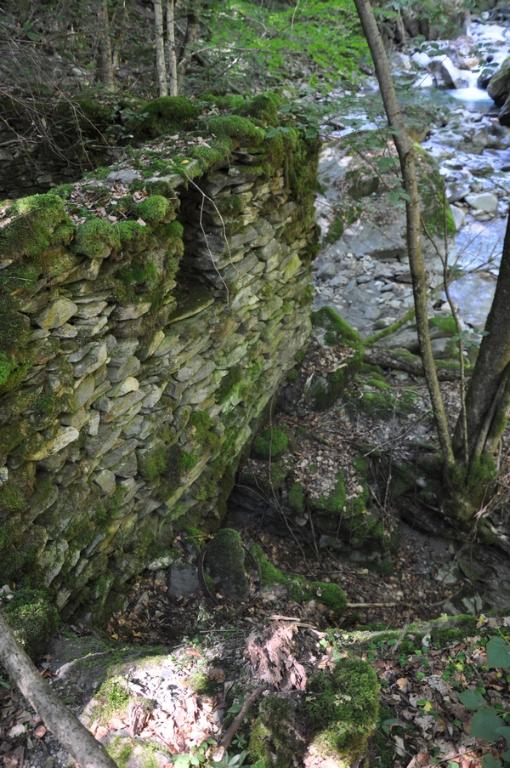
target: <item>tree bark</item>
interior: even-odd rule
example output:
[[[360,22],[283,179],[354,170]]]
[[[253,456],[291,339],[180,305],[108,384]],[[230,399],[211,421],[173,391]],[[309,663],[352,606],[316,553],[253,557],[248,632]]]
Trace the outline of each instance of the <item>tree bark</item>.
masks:
[[[98,58],[98,79],[104,86],[106,90],[113,91],[115,87],[110,29],[107,0],[99,0],[98,9],[98,39],[99,43]]]
[[[155,39],[156,61],[156,70],[158,85],[159,96],[168,96],[168,88],[165,53],[163,18],[162,0],[153,0],[155,24]]]
[[[196,42],[199,32],[200,12],[202,0],[190,0],[188,10],[186,16],[186,24],[185,33],[177,56],[179,77],[181,81],[184,79],[189,61],[192,57],[186,53],[188,48]]]
[[[470,465],[484,454],[490,455],[496,451],[509,414],[510,380],[510,217],[509,214],[495,294],[485,326],[485,331],[466,396],[466,408],[467,436],[464,435],[464,429],[461,419],[457,423],[454,436],[454,447],[457,455],[462,458],[462,445],[467,442]]]
[[[432,350],[428,321],[428,277],[424,262],[421,244],[421,224],[420,201],[413,143],[408,136],[391,75],[391,70],[382,39],[369,0],[354,0],[357,10],[371,53],[388,122],[399,158],[404,189],[407,194],[406,211],[406,235],[408,255],[412,280],[417,329],[421,355],[428,389],[430,396],[446,475],[454,461],[454,457],[447,416],[440,388]]]
[[[82,724],[62,703],[39,672],[23,649],[18,644],[10,627],[0,609],[0,662],[6,670],[13,682],[32,706],[58,741],[83,768],[116,768],[116,765],[103,748]]]
[[[167,0],[166,13],[167,39],[167,55],[169,71],[169,90],[171,96],[178,96],[178,81],[177,56],[175,29],[175,0]]]

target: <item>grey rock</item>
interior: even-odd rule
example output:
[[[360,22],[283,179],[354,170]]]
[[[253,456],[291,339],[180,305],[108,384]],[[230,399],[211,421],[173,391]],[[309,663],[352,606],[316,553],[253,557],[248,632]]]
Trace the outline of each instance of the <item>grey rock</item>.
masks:
[[[122,184],[129,185],[134,181],[139,180],[143,177],[140,172],[132,169],[125,169],[123,170],[119,170],[109,173],[107,177],[107,181],[118,182]]]
[[[35,322],[42,328],[49,329],[57,328],[65,324],[72,317],[77,313],[78,307],[74,302],[64,297],[60,297],[54,301],[47,307],[35,318]]]
[[[497,72],[490,80],[487,89],[489,94],[498,106],[502,106],[510,94],[510,57],[507,57],[501,65]]]
[[[486,192],[481,192],[483,193],[467,195],[465,199],[470,206],[476,210],[486,213],[496,213],[498,208],[498,198],[495,194]]]
[[[185,562],[180,561],[172,563],[168,576],[168,594],[173,598],[177,599],[194,595],[200,592],[200,585],[198,577],[198,571],[196,566]]]

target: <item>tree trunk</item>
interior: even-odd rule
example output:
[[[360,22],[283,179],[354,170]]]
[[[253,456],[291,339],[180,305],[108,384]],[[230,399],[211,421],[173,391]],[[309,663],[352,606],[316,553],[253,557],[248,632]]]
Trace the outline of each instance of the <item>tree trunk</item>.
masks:
[[[447,416],[440,388],[432,350],[428,321],[428,279],[421,246],[421,221],[419,192],[413,144],[408,136],[392,80],[390,67],[382,39],[369,0],[355,0],[357,10],[371,53],[389,126],[392,132],[399,159],[404,189],[407,194],[406,211],[406,235],[408,255],[412,279],[417,329],[421,355],[428,389],[430,395],[446,475],[454,461],[454,457]]]
[[[486,323],[484,335],[466,396],[466,410],[468,458],[471,466],[484,455],[490,456],[496,452],[503,431],[507,423],[510,401],[510,216],[509,214],[495,294]],[[465,439],[462,421],[459,418],[454,435],[454,446],[456,454],[462,460],[462,449]]]
[[[116,768],[116,765],[103,748],[82,724],[62,703],[39,672],[25,652],[18,644],[0,609],[0,662],[23,695],[30,703],[55,737],[82,768]]]
[[[99,47],[98,52],[98,79],[104,86],[106,90],[113,91],[115,87],[110,29],[107,0],[99,0],[98,9],[98,43]]]
[[[192,57],[188,52],[188,48],[194,44],[198,37],[200,16],[201,0],[190,0],[189,6],[186,16],[186,25],[184,37],[177,57],[178,63],[178,67],[180,82],[184,79],[189,62]]]
[[[157,75],[159,96],[168,96],[168,87],[166,65],[165,60],[163,20],[162,0],[153,0],[155,23],[155,39],[156,61],[156,71]]]
[[[175,25],[175,0],[167,0],[166,12],[167,36],[167,55],[169,70],[169,88],[171,96],[178,96],[178,89],[177,52],[176,48]]]

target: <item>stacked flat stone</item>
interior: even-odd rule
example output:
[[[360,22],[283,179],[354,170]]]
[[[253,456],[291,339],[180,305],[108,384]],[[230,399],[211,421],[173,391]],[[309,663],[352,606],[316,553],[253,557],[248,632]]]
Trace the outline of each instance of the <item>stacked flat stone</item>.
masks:
[[[181,173],[143,178],[125,162],[104,178],[77,185],[67,202],[52,194],[26,198],[0,210],[0,583],[26,581],[49,590],[64,616],[84,608],[101,617],[121,605],[128,581],[154,561],[169,563],[175,532],[190,526],[218,527],[240,456],[258,420],[307,339],[310,329],[310,262],[314,244],[313,189],[295,191],[284,170],[285,157],[268,167],[265,149],[238,146],[201,177]],[[316,148],[299,137],[299,146],[311,178],[315,174]],[[76,203],[88,195],[95,197],[93,219]]]

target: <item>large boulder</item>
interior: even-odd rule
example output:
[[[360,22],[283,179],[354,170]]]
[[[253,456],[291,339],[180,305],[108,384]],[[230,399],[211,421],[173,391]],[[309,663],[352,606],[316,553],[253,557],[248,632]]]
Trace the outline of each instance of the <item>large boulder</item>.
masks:
[[[498,115],[499,121],[502,125],[506,126],[510,126],[510,94],[506,99],[501,108]]]
[[[459,70],[448,56],[438,56],[431,59],[429,66],[429,71],[433,74],[437,87],[447,89],[452,89],[461,88],[467,86],[468,82],[467,74]]]
[[[488,93],[498,106],[502,106],[510,94],[510,56],[503,61],[503,62],[498,70],[490,80],[488,86]]]

